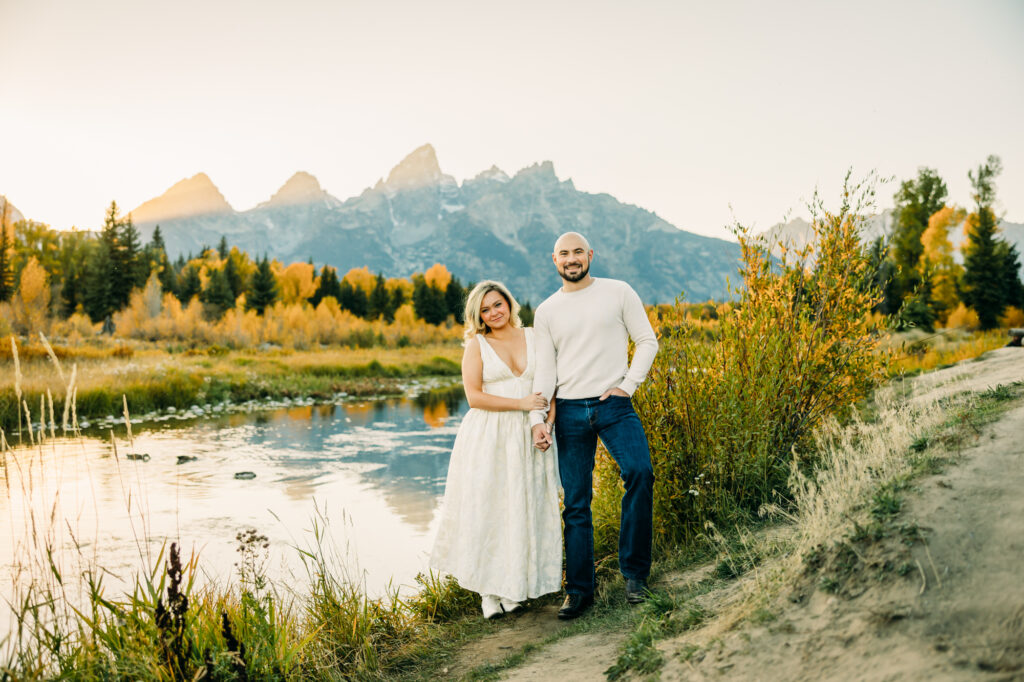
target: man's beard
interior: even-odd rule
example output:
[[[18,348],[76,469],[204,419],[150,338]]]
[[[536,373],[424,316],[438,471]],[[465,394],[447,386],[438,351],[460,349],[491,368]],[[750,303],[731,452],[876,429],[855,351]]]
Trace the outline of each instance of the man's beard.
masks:
[[[559,272],[560,276],[567,282],[577,282],[586,277],[589,272],[589,263],[585,265],[581,265],[580,271],[577,274],[573,275],[568,274],[566,268],[562,268]]]

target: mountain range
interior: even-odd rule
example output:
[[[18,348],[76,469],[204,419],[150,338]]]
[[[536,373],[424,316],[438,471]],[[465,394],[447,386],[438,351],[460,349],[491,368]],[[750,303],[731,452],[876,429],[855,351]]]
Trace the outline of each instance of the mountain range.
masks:
[[[357,196],[342,201],[325,191],[314,176],[304,172],[295,173],[271,198],[246,211],[235,211],[204,172],[177,183],[161,195],[142,204],[130,213],[147,241],[159,223],[171,259],[217,244],[222,238],[255,256],[266,254],[287,263],[312,258],[317,267],[328,264],[343,272],[363,265],[386,276],[407,276],[441,262],[464,283],[489,279],[503,280],[521,300],[538,303],[561,285],[549,255],[558,234],[572,230],[586,234],[596,252],[592,274],[630,281],[645,302],[672,302],[682,291],[690,302],[727,297],[727,279],[737,280],[738,244],[681,231],[650,211],[620,202],[610,195],[580,192],[570,179],[559,179],[551,162],[537,163],[510,176],[495,166],[461,182],[442,172],[433,146],[425,145],[413,151],[380,180]]]

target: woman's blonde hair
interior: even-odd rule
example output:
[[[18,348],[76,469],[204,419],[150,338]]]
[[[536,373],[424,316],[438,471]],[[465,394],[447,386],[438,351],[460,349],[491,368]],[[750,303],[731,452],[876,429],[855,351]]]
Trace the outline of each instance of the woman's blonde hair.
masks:
[[[517,328],[522,326],[520,315],[520,306],[504,284],[496,281],[486,280],[477,284],[468,295],[464,315],[465,325],[464,338],[468,340],[475,335],[485,333],[491,330],[482,320],[480,313],[483,299],[489,292],[496,291],[505,299],[510,311],[509,324],[513,327]]]

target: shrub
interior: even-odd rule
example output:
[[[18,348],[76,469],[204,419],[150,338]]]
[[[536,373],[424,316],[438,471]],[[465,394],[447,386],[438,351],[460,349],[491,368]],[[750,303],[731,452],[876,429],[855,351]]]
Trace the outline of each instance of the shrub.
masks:
[[[884,356],[875,352],[877,337],[867,315],[878,298],[869,282],[868,259],[859,241],[858,228],[873,192],[871,182],[852,186],[847,177],[838,213],[828,212],[817,195],[811,206],[815,244],[779,262],[769,256],[769,245],[738,226],[744,288],[736,292],[739,303],[719,316],[717,330],[711,339],[688,318],[682,305],[662,312],[660,350],[647,380],[633,396],[649,441],[655,473],[655,539],[670,545],[699,538],[706,522],[726,523],[756,512],[762,504],[785,498],[792,461],[818,424],[865,396],[883,375]],[[607,456],[599,458],[595,515],[598,543],[612,541],[618,520],[618,488],[613,464]]]

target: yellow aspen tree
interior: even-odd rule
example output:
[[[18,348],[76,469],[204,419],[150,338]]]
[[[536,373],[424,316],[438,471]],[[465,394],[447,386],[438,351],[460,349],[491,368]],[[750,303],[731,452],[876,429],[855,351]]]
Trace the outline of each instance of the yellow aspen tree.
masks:
[[[449,284],[452,278],[451,274],[443,264],[436,263],[424,272],[424,278],[427,284],[436,288],[442,291],[446,291]]]
[[[370,271],[368,267],[364,266],[359,268],[354,268],[348,271],[342,279],[348,282],[351,286],[362,289],[368,295],[372,292],[375,282],[375,276]]]
[[[945,206],[929,217],[928,226],[921,238],[923,250],[919,263],[919,269],[923,276],[929,277],[931,285],[931,298],[936,310],[940,324],[944,323],[959,301],[956,286],[963,273],[963,268],[954,261],[952,244],[949,238],[950,230],[964,221],[966,216],[965,209],[953,206]]]
[[[30,333],[40,331],[49,331],[46,327],[48,320],[50,297],[47,274],[45,270],[33,255],[21,271],[18,291],[13,301],[14,324],[24,333]]]
[[[312,296],[316,290],[316,284],[313,276],[314,266],[307,263],[291,263],[278,275],[279,300],[284,304],[298,303]]]

